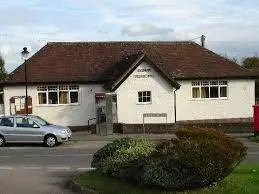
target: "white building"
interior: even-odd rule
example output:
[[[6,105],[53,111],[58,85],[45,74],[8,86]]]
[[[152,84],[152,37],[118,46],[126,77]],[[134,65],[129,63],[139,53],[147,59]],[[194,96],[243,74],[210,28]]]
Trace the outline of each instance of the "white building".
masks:
[[[221,120],[250,119],[253,115],[252,106],[255,102],[255,77],[251,72],[235,63],[220,56],[192,42],[87,42],[83,43],[49,43],[41,49],[27,61],[29,108],[29,113],[38,115],[55,124],[60,124],[70,126],[84,126],[92,122],[95,117],[98,106],[105,110],[104,93],[114,93],[114,106],[116,110],[114,114],[114,121],[127,124],[156,123],[175,123],[175,121],[192,121]],[[25,98],[24,63],[14,71],[7,82],[3,83],[4,109],[4,115],[17,114],[22,114],[26,113]]]

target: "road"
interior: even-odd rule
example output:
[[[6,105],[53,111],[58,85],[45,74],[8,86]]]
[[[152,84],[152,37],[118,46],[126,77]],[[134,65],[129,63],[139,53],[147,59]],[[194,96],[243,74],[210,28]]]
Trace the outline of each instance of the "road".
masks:
[[[36,169],[37,168],[53,168],[60,169],[65,168],[63,169],[91,168],[91,163],[92,155],[99,149],[108,142],[102,141],[89,141],[87,142],[71,143],[68,145],[62,145],[57,147],[51,148],[44,147],[40,145],[35,146],[29,145],[8,145],[0,149],[0,169],[21,168],[28,168],[26,169],[32,168]]]
[[[92,157],[94,152],[103,146],[108,142],[102,141],[86,141],[84,142],[74,142],[66,144],[53,148],[49,148],[38,145],[7,145],[6,147],[0,148],[0,185],[1,189],[0,194],[24,194],[47,194],[52,193],[73,194],[73,192],[65,187],[67,180],[80,172],[90,170]]]

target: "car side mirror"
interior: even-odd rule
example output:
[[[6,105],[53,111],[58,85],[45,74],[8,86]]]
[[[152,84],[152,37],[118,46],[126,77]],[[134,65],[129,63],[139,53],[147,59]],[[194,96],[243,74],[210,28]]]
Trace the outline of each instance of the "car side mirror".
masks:
[[[35,124],[34,123],[33,128],[39,128],[39,126]]]

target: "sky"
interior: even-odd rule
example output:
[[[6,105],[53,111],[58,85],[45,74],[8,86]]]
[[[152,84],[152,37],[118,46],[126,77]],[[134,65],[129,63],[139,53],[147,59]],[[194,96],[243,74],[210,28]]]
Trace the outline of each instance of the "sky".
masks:
[[[123,0],[27,0],[0,0],[0,52],[6,63],[6,68],[10,73],[23,62],[20,55],[22,48],[26,46],[32,55],[48,42],[65,41],[131,41],[135,40],[164,41],[181,41],[192,40],[199,43],[199,39],[194,39],[204,34],[206,37],[206,47],[222,55],[238,58],[240,60],[245,56],[251,56],[259,54],[259,1],[255,0],[214,0],[212,1],[204,0]]]

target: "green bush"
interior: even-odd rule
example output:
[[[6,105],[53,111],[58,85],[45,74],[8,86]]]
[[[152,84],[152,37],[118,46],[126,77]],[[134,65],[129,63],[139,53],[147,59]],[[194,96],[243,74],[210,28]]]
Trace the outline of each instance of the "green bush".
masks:
[[[126,168],[127,168],[129,162],[142,156],[147,156],[152,152],[154,151],[155,147],[154,143],[150,140],[135,139],[127,138],[122,138],[124,139],[119,139],[109,144],[108,144],[95,153],[93,157],[92,166],[100,170],[104,173],[111,176],[114,176],[119,178],[125,174],[121,171]]]
[[[192,129],[181,129],[176,132],[177,139],[174,139],[160,143],[152,154],[148,163],[144,166],[142,183],[147,185],[160,187],[168,189],[181,190],[193,188],[198,188],[211,185],[212,183],[221,181],[232,172],[235,167],[246,157],[246,152],[247,148],[239,141],[233,139],[225,134],[212,129],[206,129],[208,130],[194,128]]]

